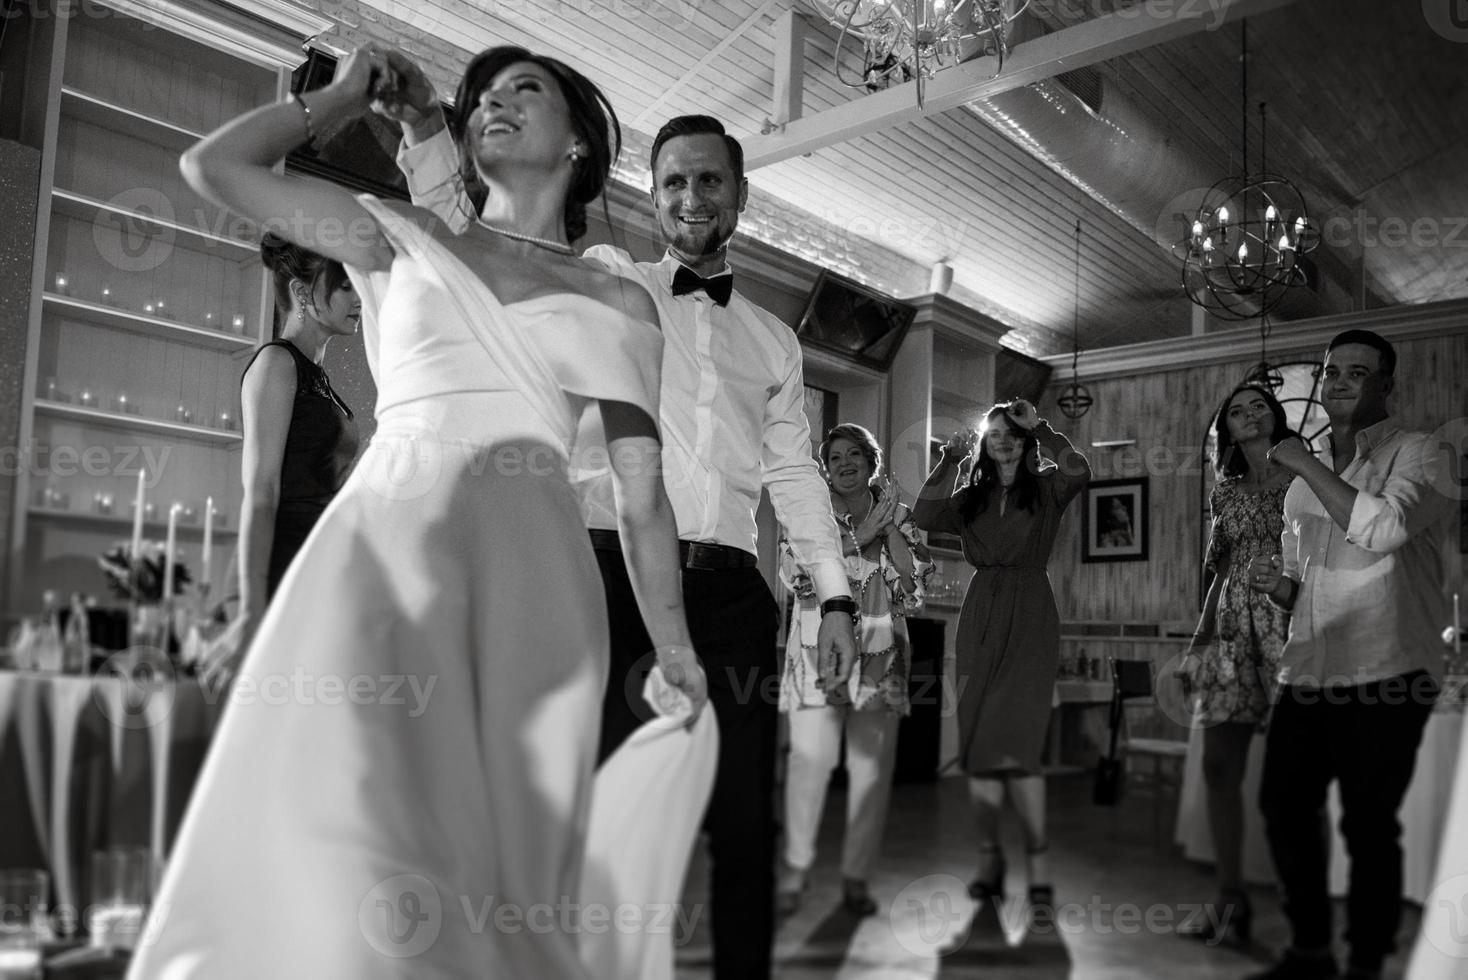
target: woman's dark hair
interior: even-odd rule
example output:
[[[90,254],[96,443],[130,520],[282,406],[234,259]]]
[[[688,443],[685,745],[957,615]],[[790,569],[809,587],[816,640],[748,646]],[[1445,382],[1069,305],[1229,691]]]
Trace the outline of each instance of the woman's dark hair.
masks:
[[[1212,426],[1214,439],[1211,459],[1216,475],[1220,478],[1236,478],[1248,473],[1249,465],[1245,454],[1239,451],[1228,430],[1227,413],[1234,398],[1243,391],[1260,394],[1270,409],[1274,422],[1270,445],[1275,445],[1287,438],[1299,436],[1290,427],[1283,407],[1268,386],[1255,382],[1245,382],[1235,387],[1223,400],[1213,418]]]
[[[880,475],[883,459],[883,453],[873,434],[863,426],[852,423],[843,423],[832,428],[827,432],[819,448],[819,464],[823,473],[828,475],[828,459],[831,446],[836,439],[846,439],[854,444],[868,461],[871,471],[871,479]]]
[[[985,414],[976,446],[977,454],[960,507],[963,520],[967,524],[986,509],[995,491],[1002,492],[998,465],[988,452],[984,437],[991,428],[998,425],[1007,426],[1013,435],[1023,439],[1023,454],[1013,487],[1013,504],[1021,509],[1032,512],[1036,509],[1040,488],[1037,474],[1038,464],[1038,439],[1032,431],[1028,432],[1013,423],[1006,414],[1014,402],[997,403]]]
[[[279,337],[281,322],[288,318],[292,308],[291,283],[300,280],[314,296],[317,286],[322,285],[328,297],[350,280],[342,264],[290,242],[272,232],[266,232],[262,238],[260,249],[262,263],[272,274],[274,297],[277,313],[274,336]]]
[[[480,94],[505,68],[518,63],[530,63],[541,67],[555,79],[568,106],[573,129],[586,151],[575,164],[574,176],[564,205],[564,226],[568,240],[574,242],[587,233],[586,206],[603,192],[621,145],[620,125],[609,102],[596,85],[579,72],[557,59],[535,54],[519,46],[498,46],[484,50],[469,63],[457,89],[449,125],[460,149],[462,178],[477,214],[483,207],[488,192],[479,179],[465,135],[470,114],[476,106]]]

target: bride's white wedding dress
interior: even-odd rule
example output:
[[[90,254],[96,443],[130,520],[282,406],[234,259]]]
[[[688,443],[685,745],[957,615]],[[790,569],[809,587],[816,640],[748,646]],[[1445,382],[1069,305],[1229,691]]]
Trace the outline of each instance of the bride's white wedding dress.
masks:
[[[379,392],[377,435],[284,578],[239,673],[128,977],[215,980],[643,977],[672,976],[671,938],[655,929],[593,931],[585,901],[634,907],[607,913],[652,918],[675,901],[713,775],[717,735],[711,709],[691,732],[655,720],[596,779],[598,833],[589,829],[600,704],[607,663],[605,602],[597,567],[566,472],[569,448],[589,398],[628,401],[656,418],[661,337],[656,328],[590,298],[563,293],[505,305],[406,210],[363,196],[397,253],[391,271],[351,276],[363,300],[366,347]]]

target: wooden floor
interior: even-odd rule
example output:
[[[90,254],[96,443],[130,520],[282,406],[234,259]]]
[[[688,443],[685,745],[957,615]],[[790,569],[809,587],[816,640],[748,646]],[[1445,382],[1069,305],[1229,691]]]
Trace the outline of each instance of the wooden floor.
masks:
[[[1092,806],[1088,776],[1051,777],[1051,873],[1057,892],[1057,926],[1046,934],[1026,933],[1027,914],[1021,898],[1011,898],[994,909],[976,911],[964,888],[976,865],[963,779],[895,786],[881,861],[871,884],[881,907],[876,916],[857,920],[841,910],[838,862],[845,795],[833,786],[821,832],[818,861],[800,912],[783,925],[776,944],[777,976],[783,980],[908,980],[988,978],[999,980],[1134,980],[1138,979],[1235,980],[1268,964],[1288,937],[1273,889],[1253,889],[1254,934],[1250,949],[1211,947],[1176,936],[1173,928],[1213,892],[1211,869],[1187,862],[1169,845],[1153,837],[1153,809],[1145,791],[1132,793],[1117,809]],[[700,853],[691,867],[678,940],[678,980],[700,980],[711,975],[704,864]],[[1004,833],[1011,866],[1008,892],[1024,895],[1023,848],[1011,817]],[[1417,910],[1407,907],[1398,944],[1408,950],[1417,922]],[[1400,979],[1404,966],[1401,953],[1387,963],[1386,980]],[[1337,902],[1337,924],[1343,929],[1344,908]]]

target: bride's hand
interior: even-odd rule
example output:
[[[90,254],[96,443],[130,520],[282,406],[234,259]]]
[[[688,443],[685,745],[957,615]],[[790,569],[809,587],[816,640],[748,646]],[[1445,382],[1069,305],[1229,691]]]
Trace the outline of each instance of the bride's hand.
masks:
[[[665,646],[657,649],[657,662],[666,681],[681,691],[689,700],[691,708],[686,727],[691,729],[698,719],[708,700],[708,693],[706,676],[691,646]]]

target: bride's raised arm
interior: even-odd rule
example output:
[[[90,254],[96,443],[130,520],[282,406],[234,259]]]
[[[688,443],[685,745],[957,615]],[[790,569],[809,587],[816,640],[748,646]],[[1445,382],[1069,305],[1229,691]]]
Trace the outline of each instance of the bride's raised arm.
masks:
[[[325,181],[277,174],[273,168],[290,150],[324,129],[328,122],[368,112],[372,84],[386,69],[386,60],[369,49],[359,49],[341,64],[331,85],[288,101],[260,107],[225,124],[185,152],[179,163],[184,178],[199,194],[298,245],[354,268],[373,271],[390,267],[394,252],[374,219],[347,190]]]

